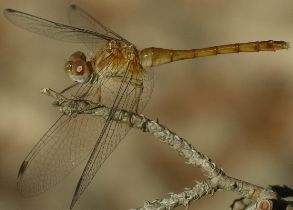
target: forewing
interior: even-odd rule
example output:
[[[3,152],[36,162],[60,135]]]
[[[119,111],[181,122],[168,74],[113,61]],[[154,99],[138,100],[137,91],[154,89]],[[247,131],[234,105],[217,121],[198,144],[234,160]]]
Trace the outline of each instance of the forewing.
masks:
[[[100,132],[100,130],[104,123],[104,120],[95,116],[87,115],[78,115],[75,117],[69,117],[63,114],[44,135],[35,146],[25,159],[20,168],[18,176],[18,188],[25,196],[32,196],[47,190],[59,182],[84,160],[90,153]]]
[[[87,30],[94,31],[98,32],[98,33],[107,35],[115,39],[121,40],[126,42],[129,43],[129,42],[117,33],[112,30],[104,25],[99,21],[97,20],[85,11],[76,5],[70,5],[70,6],[68,10],[68,17],[70,25],[79,28],[83,28]]]
[[[62,41],[79,43],[83,42],[84,43],[95,43],[108,41],[113,39],[105,34],[101,34],[95,31],[86,30],[84,29],[53,22],[45,19],[12,9],[4,9],[4,14],[8,20],[19,27],[29,31],[35,33],[51,38]]]

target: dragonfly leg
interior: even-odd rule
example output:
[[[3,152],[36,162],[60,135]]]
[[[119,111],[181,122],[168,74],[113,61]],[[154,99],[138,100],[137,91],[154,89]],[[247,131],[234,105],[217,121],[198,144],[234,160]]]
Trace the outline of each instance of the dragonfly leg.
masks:
[[[101,94],[102,95],[101,87],[100,84],[97,88],[97,103],[99,103],[100,105],[101,101],[101,96],[102,98]]]
[[[77,99],[81,99],[87,95],[91,88],[91,86],[87,86],[86,89],[82,95],[70,96],[73,98]],[[69,90],[79,84],[79,82],[78,84],[77,82],[69,86],[62,90],[59,94],[61,95]]]
[[[141,99],[143,92],[143,88],[144,88],[143,84],[143,80],[142,82],[141,80],[139,84],[136,84],[136,88],[138,88],[138,95],[139,96],[135,97],[135,103],[134,103],[136,107],[135,108],[135,112],[138,113],[139,109],[138,111],[139,107],[139,103]]]
[[[135,89],[135,91],[134,100],[130,110],[132,110],[136,113],[139,113],[139,104],[141,103],[139,103],[141,99],[143,92],[144,87],[143,84],[143,80],[134,79],[130,82],[130,86],[131,84]]]

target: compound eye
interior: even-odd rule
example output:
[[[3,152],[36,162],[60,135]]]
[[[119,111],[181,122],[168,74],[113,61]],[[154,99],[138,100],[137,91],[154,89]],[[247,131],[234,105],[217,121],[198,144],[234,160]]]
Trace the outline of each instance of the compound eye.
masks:
[[[74,53],[69,57],[69,59],[65,64],[65,72],[67,73],[71,80],[72,80],[79,83],[84,83],[88,81],[91,77],[92,73],[92,69],[90,63],[87,63],[86,59],[85,54],[79,51]]]

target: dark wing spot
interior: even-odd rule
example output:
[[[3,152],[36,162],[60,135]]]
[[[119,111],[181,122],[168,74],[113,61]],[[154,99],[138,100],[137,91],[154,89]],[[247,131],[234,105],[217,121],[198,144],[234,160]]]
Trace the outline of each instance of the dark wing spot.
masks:
[[[77,6],[73,4],[69,6],[71,7],[70,8],[74,10],[78,9],[77,8]]]
[[[28,161],[23,161],[23,162],[19,170],[18,177],[19,178],[23,175],[27,167],[28,163]]]
[[[8,12],[12,13],[17,12],[15,10],[8,8],[4,10],[4,12]]]

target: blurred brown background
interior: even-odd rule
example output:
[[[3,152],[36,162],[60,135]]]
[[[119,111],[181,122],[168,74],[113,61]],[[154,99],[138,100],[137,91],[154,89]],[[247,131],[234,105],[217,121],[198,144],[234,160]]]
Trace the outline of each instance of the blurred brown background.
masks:
[[[218,56],[178,62],[156,68],[154,95],[143,113],[151,118],[157,119],[211,158],[230,175],[263,186],[271,184],[292,184],[293,170],[292,158],[293,138],[293,51],[291,49],[273,53],[269,52]],[[20,10],[58,22],[66,22],[66,10],[69,4],[78,4],[102,22],[135,44],[140,49],[150,46],[179,49],[198,48],[230,43],[272,39],[293,42],[293,0],[261,0],[257,1],[247,0],[232,1],[178,0],[174,1],[98,0],[71,1],[65,0],[46,0],[8,1],[0,0],[1,10],[8,7]],[[0,20],[0,62],[1,66],[0,89],[1,98],[0,103],[1,116],[0,125],[0,210],[30,210],[34,209],[51,210],[68,209],[76,183],[82,171],[82,166],[52,190],[33,198],[25,199],[16,191],[16,177],[20,164],[26,155],[59,114],[50,104],[51,100],[38,92],[46,86],[59,91],[71,83],[63,71],[64,60],[75,50],[82,49],[81,45],[63,43],[24,31],[11,24],[1,15]],[[133,129],[103,166],[74,209],[128,209],[141,206],[145,200],[166,197],[168,192],[180,192],[185,187],[193,186],[195,180],[202,178],[198,169],[184,165],[184,160],[152,136]],[[237,195],[229,192],[219,192],[214,196],[191,204],[190,209],[226,209]]]

